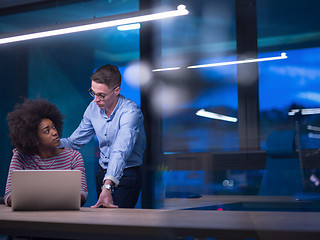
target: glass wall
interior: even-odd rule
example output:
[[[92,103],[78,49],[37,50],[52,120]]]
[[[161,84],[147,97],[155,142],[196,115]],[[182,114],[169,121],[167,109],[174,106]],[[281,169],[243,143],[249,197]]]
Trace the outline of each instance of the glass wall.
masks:
[[[292,110],[315,108],[319,108],[319,84],[317,84],[320,76],[319,71],[319,36],[320,27],[317,23],[319,19],[317,9],[320,5],[318,1],[310,1],[306,4],[298,1],[291,5],[289,1],[271,1],[262,0],[257,1],[258,7],[258,44],[260,57],[279,56],[282,52],[286,52],[288,59],[279,61],[272,61],[259,64],[259,92],[261,131],[261,145],[262,149],[266,149],[265,142],[268,136],[272,131],[283,130],[291,130],[296,128],[295,124],[297,117],[301,112],[294,113]],[[297,14],[303,12],[307,14],[302,18],[297,18]],[[303,115],[302,119],[307,118],[307,115]],[[263,9],[269,9],[267,12]]]
[[[236,44],[235,11],[234,1],[188,1],[186,4],[190,14],[177,20],[162,24],[162,42],[162,57],[158,64],[159,68],[180,67],[179,70],[167,72],[158,72],[158,77],[164,81],[163,86],[163,149],[164,153],[208,152],[231,151],[238,150],[238,136],[237,113],[238,104],[236,66],[222,66],[206,68],[189,68],[192,66],[236,60]],[[163,4],[177,5],[179,1],[163,1]],[[216,118],[208,118],[202,114],[212,114]]]
[[[247,184],[245,175],[237,169],[230,170],[229,168],[214,170],[213,154],[226,152],[233,153],[239,151],[238,114],[238,94],[237,69],[236,65],[210,67],[199,67],[200,65],[234,61],[237,60],[235,1],[203,1],[184,1],[190,14],[174,21],[162,24],[161,33],[161,61],[156,61],[158,70],[175,67],[180,69],[169,71],[160,71],[155,73],[156,79],[162,81],[162,125],[163,165],[166,169],[164,181],[167,200],[175,196],[182,199],[188,198],[188,194],[198,197],[202,196],[224,194],[240,194],[244,192],[240,189]],[[162,5],[172,5],[179,4],[179,1],[162,1]]]
[[[293,3],[288,1],[259,0],[257,4],[258,16],[258,49],[259,57],[279,56],[284,51],[289,58],[282,60],[259,63],[259,92],[260,114],[261,148],[267,152],[266,167],[262,184],[263,194],[298,195],[304,195],[319,192],[318,183],[319,151],[320,143],[319,138],[320,110],[320,87],[319,83],[320,77],[319,65],[320,37],[319,16],[317,10],[320,6],[319,1],[311,1],[305,2],[297,1]],[[297,18],[300,13],[305,13],[303,18]],[[272,190],[276,185],[278,190]]]
[[[178,70],[158,72],[156,76],[163,81],[162,122],[164,164],[167,168],[166,176],[167,197],[177,194],[196,193],[203,196],[218,195],[302,196],[306,193],[318,191],[319,139],[319,63],[319,17],[317,13],[319,6],[318,1],[304,2],[257,0],[255,9],[248,14],[256,14],[258,58],[278,57],[285,53],[288,58],[258,63],[258,93],[256,97],[257,109],[248,108],[239,101],[239,83],[237,65],[229,66],[191,69],[186,67],[202,64],[233,61],[239,59],[237,55],[237,21],[241,21],[236,15],[236,1],[190,1],[185,2],[191,14],[174,22],[163,25],[162,32],[161,60],[158,64],[158,68],[182,67]],[[258,139],[254,139],[259,145],[258,149],[243,152],[238,145],[243,133],[239,127],[240,121],[258,121]],[[246,114],[239,118],[239,108],[245,109]],[[161,3],[174,5],[176,1],[163,1]],[[214,118],[203,117],[203,113],[209,113]],[[257,118],[250,113],[254,111],[258,112]],[[306,17],[298,18],[299,14]],[[246,24],[255,24],[253,21]]]

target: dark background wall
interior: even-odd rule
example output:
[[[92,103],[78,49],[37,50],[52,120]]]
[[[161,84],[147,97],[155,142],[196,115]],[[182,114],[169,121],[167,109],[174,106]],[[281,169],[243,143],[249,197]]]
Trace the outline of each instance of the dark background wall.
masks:
[[[94,55],[94,50],[75,41],[63,39],[51,39],[47,41],[34,41],[29,43],[12,45],[0,48],[1,62],[0,68],[1,76],[1,129],[1,169],[1,176],[7,176],[9,163],[11,158],[11,151],[13,148],[10,143],[8,136],[8,125],[6,119],[7,113],[13,110],[15,104],[22,102],[24,97],[31,98],[42,98],[47,99],[58,106],[58,107],[65,116],[64,123],[63,136],[68,137],[79,124],[87,104],[92,100],[86,91],[90,86],[91,82],[90,77],[93,71]],[[85,160],[85,164],[89,190],[94,193],[94,176],[95,168],[97,163],[95,155],[95,140],[80,150]],[[6,177],[1,177],[0,184],[1,185],[0,194],[3,196]],[[95,194],[89,194],[88,204],[93,203],[96,198]]]
[[[6,178],[1,176],[7,176],[9,163],[8,159],[11,159],[12,153],[12,147],[8,138],[8,125],[6,119],[7,113],[13,109],[15,103],[19,101],[20,97],[27,97],[28,79],[27,75],[28,69],[28,65],[26,59],[28,57],[27,50],[22,46],[17,47],[0,47],[1,54],[0,55],[1,62],[0,67],[0,80],[1,84],[0,97],[1,106],[0,110],[1,114],[0,123],[0,130],[1,142],[0,147],[1,151],[0,172],[0,177],[1,195],[5,194],[4,193],[4,189]],[[12,59],[15,59],[16,64],[13,64]]]

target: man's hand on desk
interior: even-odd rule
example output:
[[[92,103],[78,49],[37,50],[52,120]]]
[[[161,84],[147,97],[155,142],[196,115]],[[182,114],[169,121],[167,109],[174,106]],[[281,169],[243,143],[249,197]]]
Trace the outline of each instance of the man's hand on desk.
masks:
[[[102,192],[100,194],[98,201],[95,205],[91,206],[91,208],[98,208],[101,206],[107,208],[118,208],[118,206],[113,204],[113,200],[111,192],[113,191],[113,185],[110,184],[112,183],[108,181],[110,180],[106,180],[105,184],[102,188]]]

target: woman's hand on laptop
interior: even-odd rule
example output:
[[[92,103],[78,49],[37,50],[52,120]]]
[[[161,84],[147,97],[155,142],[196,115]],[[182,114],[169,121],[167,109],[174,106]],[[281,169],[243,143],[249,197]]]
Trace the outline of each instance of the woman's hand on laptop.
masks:
[[[7,200],[7,203],[10,208],[11,206],[11,195],[10,195]]]

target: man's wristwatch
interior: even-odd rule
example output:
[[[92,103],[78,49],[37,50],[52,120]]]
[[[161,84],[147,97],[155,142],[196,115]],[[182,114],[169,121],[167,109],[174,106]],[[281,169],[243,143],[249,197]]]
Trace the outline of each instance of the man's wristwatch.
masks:
[[[110,184],[104,184],[106,185],[102,185],[101,190],[106,189],[110,191],[112,194],[114,191],[114,186]]]

